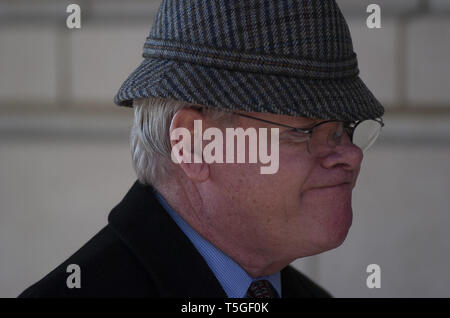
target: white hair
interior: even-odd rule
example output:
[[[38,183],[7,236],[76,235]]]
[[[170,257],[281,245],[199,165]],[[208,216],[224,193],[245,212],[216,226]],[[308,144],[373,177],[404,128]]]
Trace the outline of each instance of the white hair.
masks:
[[[170,125],[173,117],[177,111],[185,107],[201,107],[203,113],[212,120],[230,123],[234,120],[231,113],[200,105],[196,105],[184,102],[166,98],[152,98],[135,99],[133,102],[134,114],[134,120],[130,135],[130,140],[132,163],[138,179],[143,184],[150,184],[155,185],[166,178],[170,177],[172,169],[176,166],[171,159],[171,146],[169,132]]]

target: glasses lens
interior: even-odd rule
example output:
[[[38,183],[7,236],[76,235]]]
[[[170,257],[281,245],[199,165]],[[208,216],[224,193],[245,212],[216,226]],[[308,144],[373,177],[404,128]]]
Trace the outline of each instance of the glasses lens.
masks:
[[[308,148],[311,153],[318,153],[323,149],[324,151],[330,147],[332,148],[341,143],[342,138],[348,138],[341,122],[328,122],[317,127],[314,131],[310,140],[308,140]],[[359,123],[354,130],[352,142],[363,151],[365,151],[371,147],[381,132],[382,127],[381,123],[375,120],[366,120]]]
[[[381,131],[382,126],[378,121],[372,120],[365,120],[357,125],[354,132],[353,139],[353,143],[364,151],[370,148],[376,140],[379,135]]]
[[[342,122],[327,122],[316,127],[313,132],[310,140],[308,145],[310,152],[316,154],[323,150],[326,151],[331,147],[333,148],[340,143],[343,136],[345,132]]]

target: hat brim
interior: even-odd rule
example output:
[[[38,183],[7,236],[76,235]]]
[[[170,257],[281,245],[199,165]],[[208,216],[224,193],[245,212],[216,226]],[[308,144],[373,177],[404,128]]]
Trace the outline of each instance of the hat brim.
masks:
[[[251,112],[264,112],[301,117],[324,119],[332,119],[353,121],[377,118],[384,114],[384,108],[358,76],[336,79],[312,79],[287,76],[245,72],[210,67],[178,61],[153,59],[146,58],[122,85],[113,101],[118,105],[131,107],[134,99],[150,97],[163,97],[217,108],[225,110],[241,110]]]

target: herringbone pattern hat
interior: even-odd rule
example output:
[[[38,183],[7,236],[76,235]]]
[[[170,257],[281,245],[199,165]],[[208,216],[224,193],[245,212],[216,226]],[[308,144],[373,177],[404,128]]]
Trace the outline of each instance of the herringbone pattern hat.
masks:
[[[122,106],[131,106],[133,99],[147,97],[164,97],[229,110],[239,110],[328,119],[351,120],[361,120],[383,116],[384,109],[358,76],[359,71],[348,26],[335,0],[163,0],[152,28],[143,48],[144,60],[122,85],[115,98],[115,103]]]

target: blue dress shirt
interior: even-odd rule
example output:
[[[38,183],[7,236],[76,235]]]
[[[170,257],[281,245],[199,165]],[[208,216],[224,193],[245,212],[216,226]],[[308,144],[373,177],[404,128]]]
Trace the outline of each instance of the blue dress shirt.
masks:
[[[268,280],[273,286],[281,299],[281,281],[280,272],[268,276],[260,277],[253,279],[242,267],[200,235],[173,210],[162,196],[155,190],[156,196],[161,204],[179,227],[190,240],[195,247],[202,256],[228,296],[230,298],[244,298],[250,285],[254,281],[264,279]]]

